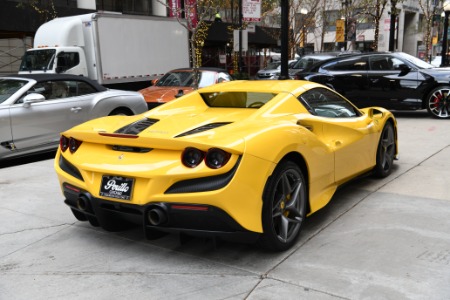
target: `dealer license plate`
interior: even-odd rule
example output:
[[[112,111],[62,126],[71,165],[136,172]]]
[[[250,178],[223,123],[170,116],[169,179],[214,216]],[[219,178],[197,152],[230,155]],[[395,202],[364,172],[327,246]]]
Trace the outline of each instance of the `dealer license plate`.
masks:
[[[117,176],[111,176],[105,175],[102,177],[102,181],[100,189],[100,195],[106,197],[118,199],[123,200],[130,200],[132,192],[134,182],[134,178],[129,178]]]

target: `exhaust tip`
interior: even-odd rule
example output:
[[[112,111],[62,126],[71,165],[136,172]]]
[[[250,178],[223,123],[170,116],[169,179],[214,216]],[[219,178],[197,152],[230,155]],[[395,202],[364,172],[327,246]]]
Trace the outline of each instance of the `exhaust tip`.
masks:
[[[89,210],[90,205],[89,202],[89,197],[85,195],[80,195],[77,199],[76,204],[78,209],[82,211],[86,211]]]
[[[151,225],[156,226],[163,224],[167,221],[167,215],[166,211],[162,208],[158,207],[156,207],[149,210],[147,216],[148,220]]]

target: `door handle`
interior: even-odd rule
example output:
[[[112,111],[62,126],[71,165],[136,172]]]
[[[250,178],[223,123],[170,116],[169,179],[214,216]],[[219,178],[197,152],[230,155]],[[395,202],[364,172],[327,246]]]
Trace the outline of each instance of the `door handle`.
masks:
[[[75,113],[79,113],[77,112],[83,109],[80,107],[73,107],[69,109],[71,110],[70,111]]]

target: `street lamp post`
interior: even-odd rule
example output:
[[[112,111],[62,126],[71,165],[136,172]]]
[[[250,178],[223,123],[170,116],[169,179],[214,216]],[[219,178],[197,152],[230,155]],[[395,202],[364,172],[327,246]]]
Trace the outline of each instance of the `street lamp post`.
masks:
[[[288,0],[280,0],[281,14],[281,32],[280,36],[281,42],[281,66],[279,79],[284,80],[289,79],[288,66],[288,50],[289,28],[289,4]]]
[[[347,30],[348,12],[348,5],[350,4],[351,0],[342,0],[342,6],[344,10],[344,18],[343,16],[344,22],[344,51],[348,50],[347,49]]]
[[[443,4],[444,16],[444,29],[442,43],[441,63],[441,67],[443,67],[447,65],[447,53],[448,45],[447,47],[448,37],[448,18],[450,14],[450,0],[446,0]]]
[[[302,51],[302,55],[303,57],[306,53],[307,34],[306,25],[306,15],[308,14],[308,10],[304,8],[303,7],[300,11],[300,15],[301,37]]]

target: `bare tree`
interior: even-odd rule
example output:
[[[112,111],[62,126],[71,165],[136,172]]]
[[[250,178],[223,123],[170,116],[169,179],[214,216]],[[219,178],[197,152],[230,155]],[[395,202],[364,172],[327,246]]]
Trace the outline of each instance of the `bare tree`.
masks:
[[[371,47],[373,51],[377,51],[378,49],[379,37],[379,33],[380,21],[382,16],[388,0],[362,0],[359,4],[362,9],[363,7],[363,13],[366,15],[370,16],[374,21],[375,32],[374,33],[374,39],[373,43]]]
[[[439,6],[439,0],[419,0],[419,5],[422,11],[425,27],[424,35],[425,53],[425,60],[429,59],[430,50],[431,46],[431,36],[433,25],[433,20],[438,11],[441,6]]]
[[[303,55],[308,42],[307,37],[308,30],[311,28],[315,28],[316,24],[316,18],[315,17],[319,9],[321,0],[292,0],[290,5],[289,24],[290,31],[289,40],[290,58],[293,59],[299,47],[302,48]]]
[[[54,1],[52,0],[43,1],[35,0],[20,0],[18,4],[17,5],[18,8],[24,8],[28,7],[38,13],[43,22],[47,22],[48,21],[56,18],[57,16],[57,12],[55,8]]]
[[[206,21],[211,18],[212,11],[215,13],[219,4],[220,0],[207,0],[185,1],[184,9],[180,7],[175,8],[168,6],[165,2],[158,0],[158,2],[167,7],[172,16],[176,17],[178,21],[189,33],[190,57],[191,63],[194,70],[194,80],[193,84],[195,89],[198,89],[199,79],[199,68],[201,65],[201,55],[204,43],[207,37],[211,23]],[[181,17],[185,15],[185,18]]]

